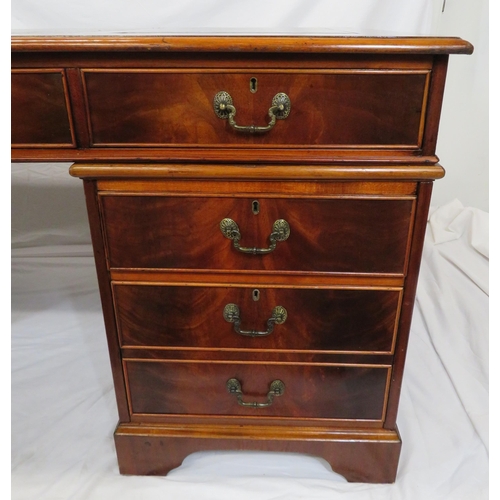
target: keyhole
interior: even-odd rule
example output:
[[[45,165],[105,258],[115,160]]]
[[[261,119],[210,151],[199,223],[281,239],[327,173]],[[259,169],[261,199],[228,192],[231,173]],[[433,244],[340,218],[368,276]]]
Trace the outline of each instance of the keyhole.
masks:
[[[254,301],[258,301],[260,297],[260,291],[258,289],[254,289],[252,293],[252,297]]]
[[[253,76],[250,80],[250,91],[253,93],[257,92],[257,79],[254,77]]]
[[[260,209],[260,205],[259,201],[255,200],[252,203],[252,211],[254,215],[257,215],[259,213]]]

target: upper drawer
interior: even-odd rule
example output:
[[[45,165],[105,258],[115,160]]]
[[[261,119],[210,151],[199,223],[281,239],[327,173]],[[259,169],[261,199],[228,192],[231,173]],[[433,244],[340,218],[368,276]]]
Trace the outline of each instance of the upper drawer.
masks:
[[[37,70],[13,70],[11,77],[11,140],[13,147],[75,147],[74,136],[70,119],[70,107],[67,92],[67,85],[63,71],[59,69],[50,70],[41,69]]]
[[[110,268],[142,268],[283,271],[383,274],[401,275],[405,273],[415,201],[414,197],[390,198],[363,197],[324,199],[254,198],[100,194],[100,201]]]
[[[87,101],[91,142],[95,146],[185,146],[194,144],[206,147],[232,146],[289,147],[405,149],[419,149],[421,146],[430,70],[379,70],[375,69],[311,70],[258,70],[250,72],[224,69],[186,70],[146,69],[84,70],[83,75]],[[253,133],[248,129],[238,131],[231,127],[229,120],[219,118],[214,109],[214,98],[221,90],[230,94],[235,111],[235,125],[265,127],[269,124],[273,98],[280,93],[286,94],[291,102],[287,118],[277,119],[275,125],[267,132]]]

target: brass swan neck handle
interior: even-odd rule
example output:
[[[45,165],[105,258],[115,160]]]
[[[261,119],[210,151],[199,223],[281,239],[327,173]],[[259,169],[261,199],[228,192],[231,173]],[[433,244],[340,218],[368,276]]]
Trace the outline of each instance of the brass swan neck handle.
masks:
[[[271,316],[267,321],[267,331],[249,330],[245,330],[241,329],[241,320],[239,307],[236,304],[230,303],[224,307],[223,316],[226,321],[234,324],[234,328],[235,332],[242,336],[261,337],[270,335],[274,330],[274,324],[283,324],[286,320],[288,315],[287,311],[284,307],[279,305],[273,308]]]
[[[290,227],[287,221],[283,219],[276,220],[273,224],[272,231],[269,237],[270,244],[268,248],[247,247],[243,247],[239,244],[242,236],[238,224],[233,220],[229,218],[224,218],[220,223],[219,227],[223,235],[227,238],[233,241],[233,247],[240,252],[248,254],[259,255],[271,253],[276,249],[277,243],[287,240],[290,235]]]
[[[264,133],[270,131],[276,123],[276,119],[284,119],[288,117],[291,109],[291,103],[290,99],[286,94],[281,92],[275,95],[272,101],[271,106],[268,111],[268,115],[270,120],[267,126],[247,125],[238,125],[235,120],[236,110],[231,95],[225,91],[220,91],[215,95],[213,103],[215,114],[222,119],[227,119],[231,127],[236,131],[253,134],[258,133]]]
[[[238,403],[241,406],[256,408],[264,408],[268,407],[272,405],[275,397],[283,395],[285,390],[285,384],[280,380],[275,380],[271,382],[267,396],[267,401],[263,403],[255,402],[247,402],[243,401],[243,394],[240,381],[235,378],[227,380],[226,386],[229,393],[236,395]]]

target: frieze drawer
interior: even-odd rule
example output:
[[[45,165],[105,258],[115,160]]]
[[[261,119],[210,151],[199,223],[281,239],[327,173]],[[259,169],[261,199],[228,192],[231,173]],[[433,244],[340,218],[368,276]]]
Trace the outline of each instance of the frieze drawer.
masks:
[[[43,70],[13,70],[11,78],[11,139],[13,147],[44,147],[53,148],[60,147],[71,148],[76,147],[66,80],[64,71],[60,69],[45,69]]]
[[[250,73],[211,69],[201,72],[157,69],[84,70],[83,75],[86,92],[92,145],[98,146],[185,146],[193,144],[212,147],[238,145],[257,145],[271,147],[309,147],[314,146],[350,148],[417,149],[421,148],[430,70],[379,70],[365,68],[310,72],[277,72],[256,70]],[[234,106],[234,126],[231,126],[227,104]],[[270,111],[276,103],[285,103],[285,110]],[[275,123],[270,125],[274,113]]]

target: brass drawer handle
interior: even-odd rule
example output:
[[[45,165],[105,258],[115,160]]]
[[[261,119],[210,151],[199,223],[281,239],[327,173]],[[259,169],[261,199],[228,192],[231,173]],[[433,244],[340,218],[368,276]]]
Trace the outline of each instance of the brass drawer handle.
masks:
[[[276,123],[276,119],[284,119],[288,117],[291,107],[291,103],[290,99],[286,94],[281,92],[275,95],[268,113],[270,120],[267,126],[255,126],[257,125],[242,126],[237,124],[234,118],[236,114],[236,109],[233,105],[233,101],[231,95],[225,91],[220,91],[215,95],[213,103],[215,114],[222,119],[228,119],[230,126],[235,130],[240,132],[255,133],[263,133],[272,129]]]
[[[243,253],[258,255],[270,253],[275,250],[278,241],[279,242],[287,240],[290,235],[290,227],[287,221],[283,219],[280,219],[274,222],[272,231],[269,237],[270,245],[268,248],[249,248],[240,246],[241,234],[238,226],[236,222],[229,218],[225,218],[220,223],[220,230],[225,237],[232,240],[235,249]]]
[[[236,333],[244,336],[257,337],[261,337],[269,335],[273,332],[275,324],[283,324],[287,318],[287,311],[283,306],[279,306],[274,307],[271,317],[267,320],[267,331],[247,330],[240,329],[241,321],[239,308],[236,304],[230,303],[224,307],[223,316],[226,321],[230,323],[234,323],[234,329]]]
[[[280,380],[275,380],[271,382],[267,396],[267,400],[265,403],[251,402],[243,402],[243,395],[240,382],[237,379],[233,378],[228,380],[226,385],[227,389],[230,394],[235,394],[237,398],[239,405],[248,407],[259,408],[263,408],[271,406],[273,402],[275,396],[280,396],[284,394],[285,387],[284,383]]]

